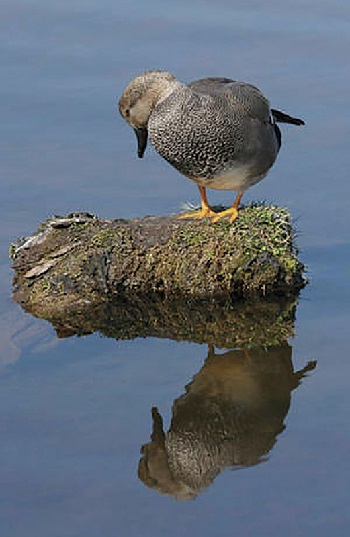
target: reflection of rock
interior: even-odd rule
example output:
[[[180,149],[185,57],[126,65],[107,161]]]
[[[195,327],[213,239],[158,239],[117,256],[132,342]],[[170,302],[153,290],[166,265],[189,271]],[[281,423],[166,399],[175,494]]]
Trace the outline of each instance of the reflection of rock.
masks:
[[[314,368],[317,363],[311,362],[301,371],[293,372],[292,348],[287,344],[266,350],[260,348],[252,350],[233,350],[217,356],[211,346],[205,364],[186,388],[186,393],[175,400],[170,428],[167,434],[163,432],[162,419],[157,410],[152,409],[153,431],[150,443],[143,446],[139,469],[139,477],[147,485],[163,493],[170,494],[178,498],[187,499],[194,497],[209,485],[225,467],[244,467],[254,465],[264,461],[284,428],[284,420],[289,408],[291,391],[297,387],[304,374]]]
[[[117,339],[132,339],[138,337],[156,337],[201,343],[214,343],[220,348],[278,345],[294,334],[295,307],[297,299],[273,300],[263,300],[247,302],[236,302],[223,298],[214,300],[194,299],[180,299],[153,294],[146,296],[132,295],[95,305],[87,303],[79,305],[75,308],[57,312],[48,310],[49,303],[44,303],[41,312],[25,307],[26,311],[43,317],[53,324],[59,337],[66,337],[76,334],[83,335],[98,331],[105,336]]]

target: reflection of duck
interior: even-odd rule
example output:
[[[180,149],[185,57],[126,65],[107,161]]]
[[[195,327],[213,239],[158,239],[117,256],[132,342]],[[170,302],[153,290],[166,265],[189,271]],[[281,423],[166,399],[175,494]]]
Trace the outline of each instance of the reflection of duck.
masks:
[[[119,101],[119,108],[123,117],[136,132],[138,143],[138,156],[142,158],[146,148],[148,135],[157,152],[183,174],[198,184],[202,206],[200,213],[182,215],[182,217],[201,218],[209,217],[214,222],[227,216],[232,223],[237,217],[240,200],[245,191],[263,178],[274,163],[281,145],[281,133],[276,123],[280,122],[303,125],[303,121],[271,108],[268,101],[258,88],[246,83],[238,82],[225,78],[207,78],[195,81],[187,85],[180,82],[171,74],[163,71],[155,70],[143,73],[132,80],[128,85]],[[206,188],[222,190],[236,190],[238,193],[235,201],[229,209],[216,214],[209,205],[206,194]]]
[[[186,388],[186,392],[174,402],[170,430],[164,434],[162,419],[156,408],[152,410],[153,428],[150,442],[142,447],[142,457],[139,464],[139,477],[148,486],[181,499],[193,498],[210,484],[225,467],[245,467],[261,463],[275,444],[277,435],[284,430],[284,419],[289,409],[291,391],[296,388],[307,371],[313,370],[317,362],[310,362],[301,371],[293,372],[292,348],[287,344],[267,350],[261,348],[250,350],[233,350],[217,356],[213,347],[209,347],[208,357],[204,365]]]

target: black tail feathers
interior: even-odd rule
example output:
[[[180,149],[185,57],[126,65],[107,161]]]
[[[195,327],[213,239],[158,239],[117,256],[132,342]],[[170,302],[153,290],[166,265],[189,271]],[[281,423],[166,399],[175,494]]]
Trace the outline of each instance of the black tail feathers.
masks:
[[[273,117],[276,122],[293,124],[298,126],[303,125],[305,124],[303,120],[301,119],[295,118],[275,109],[271,109],[271,112]]]

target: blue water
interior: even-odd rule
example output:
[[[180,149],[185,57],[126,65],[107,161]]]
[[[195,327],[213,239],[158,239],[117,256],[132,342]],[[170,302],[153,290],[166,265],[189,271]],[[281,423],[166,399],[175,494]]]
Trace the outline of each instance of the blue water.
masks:
[[[347,62],[350,45],[350,5],[344,1],[272,2],[180,1],[172,3],[110,0],[4,1],[0,21],[1,42],[0,141],[2,175],[0,249],[0,535],[4,537],[149,536],[249,536],[346,537],[350,526],[348,505],[350,433],[349,290],[350,262],[349,117],[350,73]],[[291,339],[294,369],[302,369],[309,360],[317,360],[317,366],[293,393],[285,425],[265,463],[235,471],[223,469],[208,488],[191,501],[180,501],[146,487],[136,476],[141,446],[150,440],[152,407],[157,406],[168,430],[174,402],[206,361],[207,346],[149,338],[123,342],[92,336],[59,340],[49,323],[30,317],[11,301],[11,271],[7,253],[10,241],[31,232],[46,217],[83,209],[108,218],[175,212],[184,201],[198,202],[197,189],[148,148],[143,162],[137,158],[134,134],[116,113],[116,99],[133,76],[148,68],[165,68],[185,82],[205,76],[227,76],[259,85],[274,106],[307,121],[304,128],[283,125],[283,148],[269,176],[246,194],[245,201],[262,199],[288,207],[296,222],[302,260],[308,265],[310,282],[298,302],[295,338]],[[210,201],[231,203],[232,193],[209,193]]]

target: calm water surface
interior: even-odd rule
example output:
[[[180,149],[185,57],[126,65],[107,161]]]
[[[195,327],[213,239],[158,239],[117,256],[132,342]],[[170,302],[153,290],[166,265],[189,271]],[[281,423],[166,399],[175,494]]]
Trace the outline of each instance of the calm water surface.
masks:
[[[1,227],[0,310],[0,535],[4,537],[142,536],[241,535],[344,537],[349,534],[350,426],[349,298],[350,254],[349,117],[350,73],[350,5],[345,1],[269,2],[179,1],[166,5],[162,1],[55,0],[4,0],[1,19],[0,79],[2,192],[0,200]],[[11,273],[7,254],[9,242],[19,236],[31,233],[45,217],[84,209],[105,217],[126,217],[176,211],[184,200],[197,201],[197,190],[149,149],[143,161],[137,159],[134,135],[115,113],[116,97],[132,77],[146,68],[165,68],[184,81],[207,76],[227,76],[255,83],[267,94],[274,106],[306,120],[306,128],[283,127],[283,148],[270,176],[248,192],[245,201],[263,199],[288,206],[298,226],[302,260],[309,266],[310,285],[303,291],[296,311],[295,336],[262,359],[261,350],[242,355],[242,348],[229,352],[193,343],[153,338],[118,341],[97,335],[59,340],[50,324],[27,315],[11,301]],[[198,475],[186,489],[171,481],[166,466],[161,419],[169,449],[194,432],[200,440],[214,411],[205,394],[211,392],[213,405],[220,405],[231,442],[219,437],[220,452],[205,481],[193,456],[187,462]],[[232,193],[209,193],[211,200],[231,203]],[[315,359],[317,364],[298,385],[298,372]],[[218,393],[211,383],[216,374],[227,391]],[[252,429],[261,440],[255,452],[250,451]],[[268,409],[275,389],[279,403],[271,413]],[[251,409],[245,422],[239,414],[243,404]],[[214,353],[225,354],[216,370]],[[211,441],[222,429],[214,427],[209,434]],[[258,426],[249,429],[250,415]],[[265,429],[273,430],[273,435],[265,439]],[[153,406],[155,429],[151,442]],[[260,392],[258,410],[254,393]],[[228,416],[227,404],[235,410]]]

